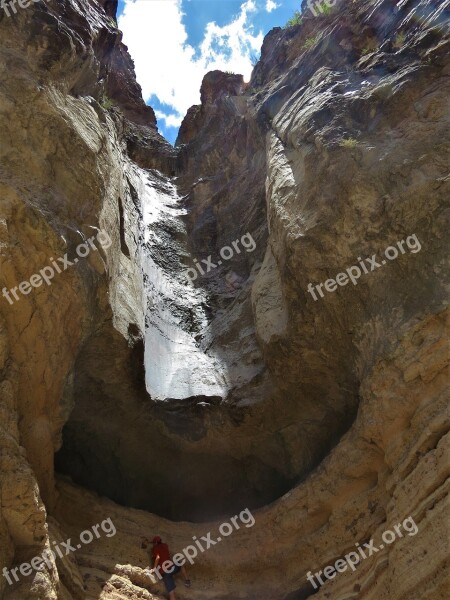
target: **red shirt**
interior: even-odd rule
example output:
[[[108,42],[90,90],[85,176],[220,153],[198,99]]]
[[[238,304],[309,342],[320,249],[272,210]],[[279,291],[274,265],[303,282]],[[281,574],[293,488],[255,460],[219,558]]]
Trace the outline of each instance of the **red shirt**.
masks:
[[[155,560],[159,555],[159,560],[157,568],[162,574],[168,572],[162,568],[163,563],[171,559],[170,551],[167,544],[159,543],[154,545],[152,549],[152,553],[153,565]],[[173,565],[169,566],[169,570],[173,567],[171,566]]]

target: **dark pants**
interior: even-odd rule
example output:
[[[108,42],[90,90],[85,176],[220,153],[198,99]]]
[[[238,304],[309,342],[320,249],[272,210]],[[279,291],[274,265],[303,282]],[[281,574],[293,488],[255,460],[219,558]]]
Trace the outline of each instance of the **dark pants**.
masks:
[[[175,565],[171,568],[173,569],[171,573],[163,574],[163,581],[165,585],[166,589],[168,593],[172,592],[176,587],[175,581],[174,579],[174,575],[180,572],[181,568],[182,567],[178,566]]]

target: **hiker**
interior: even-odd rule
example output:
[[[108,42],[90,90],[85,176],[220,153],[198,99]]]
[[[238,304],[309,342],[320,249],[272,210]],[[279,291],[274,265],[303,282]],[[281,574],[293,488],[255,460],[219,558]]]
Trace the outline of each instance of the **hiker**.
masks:
[[[181,571],[186,587],[190,587],[191,583],[188,577],[185,567],[172,564],[166,571],[163,567],[163,564],[167,561],[171,561],[171,555],[167,544],[163,543],[160,536],[156,536],[151,540],[152,548],[151,557],[153,564],[153,570],[158,571],[161,575],[167,591],[169,594],[169,600],[176,600],[175,593],[174,591],[176,586],[173,576]],[[145,537],[143,541],[142,547],[147,547],[149,542]]]

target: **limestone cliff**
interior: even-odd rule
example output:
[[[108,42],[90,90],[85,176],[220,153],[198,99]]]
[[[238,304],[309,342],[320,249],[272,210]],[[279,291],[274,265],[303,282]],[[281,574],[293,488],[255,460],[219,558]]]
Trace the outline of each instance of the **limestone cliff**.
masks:
[[[434,599],[448,598],[448,442],[447,361],[448,237],[445,214],[448,186],[449,3],[430,0],[339,2],[331,13],[314,18],[306,9],[302,24],[269,32],[248,85],[241,76],[212,71],[203,80],[200,105],[189,109],[174,148],[159,135],[153,110],[143,102],[131,59],[114,22],[117,1],[68,0],[34,3],[9,17],[0,10],[0,256],[0,349],[0,570],[15,568],[49,548],[110,517],[117,535],[102,537],[12,582],[0,577],[0,598],[11,599],[162,599],[162,587],[150,581],[139,536],[159,533],[180,549],[248,506],[257,520],[202,555],[191,569],[193,588],[176,592],[187,600],[292,600],[305,598]],[[306,578],[411,516],[419,529],[316,588]],[[34,286],[32,276],[51,266],[53,277]],[[70,265],[59,273],[54,262],[65,256]],[[89,250],[84,258],[77,252],[81,243]]]

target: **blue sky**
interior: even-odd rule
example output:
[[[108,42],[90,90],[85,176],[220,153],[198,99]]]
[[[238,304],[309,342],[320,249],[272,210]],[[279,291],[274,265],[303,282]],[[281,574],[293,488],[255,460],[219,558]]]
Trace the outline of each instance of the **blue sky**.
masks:
[[[137,78],[143,89],[144,100],[155,109],[160,131],[171,143],[175,141],[181,121],[189,107],[200,102],[200,84],[205,73],[216,68],[243,74],[247,81],[250,77],[252,60],[258,57],[264,35],[275,26],[282,26],[300,6],[301,0],[119,0],[118,23],[124,34],[124,40],[135,62]]]

